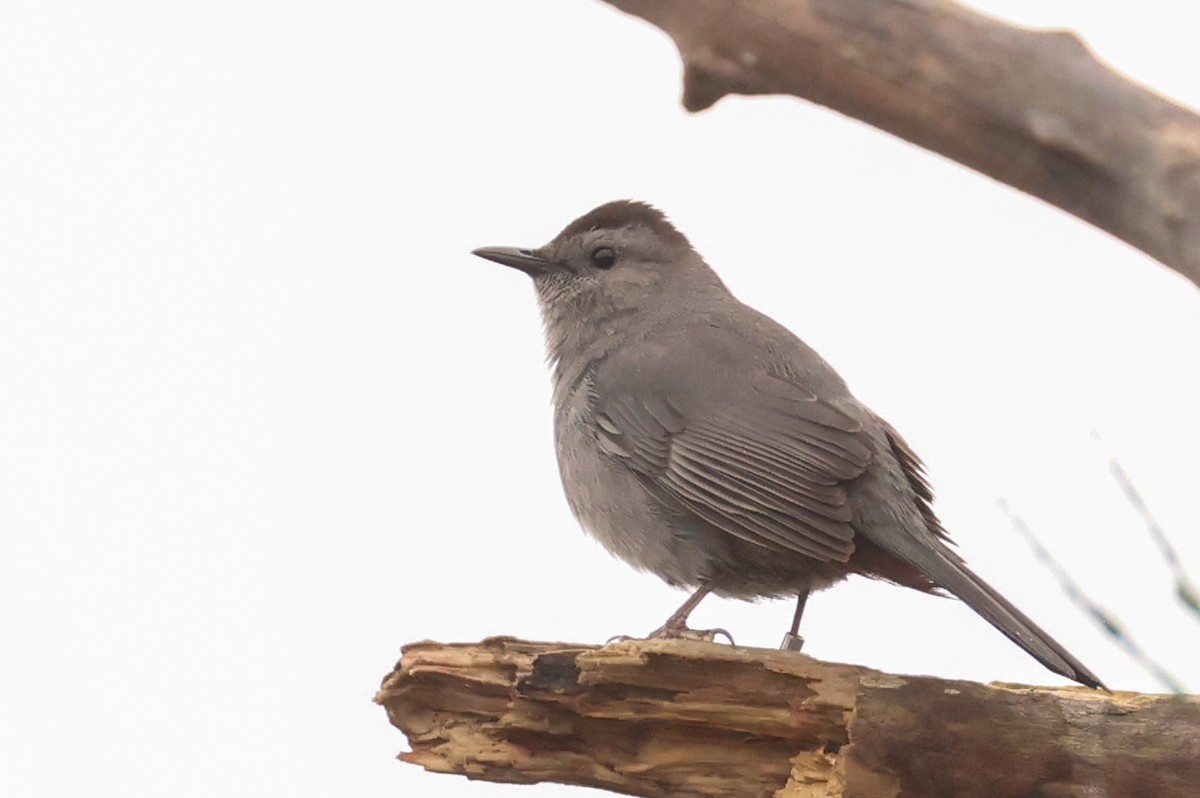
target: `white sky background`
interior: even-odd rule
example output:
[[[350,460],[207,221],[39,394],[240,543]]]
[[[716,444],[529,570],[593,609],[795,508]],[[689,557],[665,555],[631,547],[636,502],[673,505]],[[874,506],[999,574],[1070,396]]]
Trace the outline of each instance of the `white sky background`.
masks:
[[[370,697],[405,641],[478,639],[492,634],[592,642],[656,627],[684,596],[612,559],[578,530],[561,495],[551,444],[549,388],[533,294],[523,275],[469,256],[476,245],[539,245],[594,204],[627,196],[664,207],[737,293],[808,339],[927,459],[944,520],[975,567],[1117,689],[1159,689],[1065,600],[994,505],[1004,495],[1092,595],[1121,617],[1145,648],[1193,689],[1200,689],[1200,625],[1177,608],[1163,564],[1112,482],[1091,429],[1101,429],[1199,578],[1200,296],[1194,286],[1119,242],[1023,195],[853,121],[791,98],[731,98],[695,117],[679,109],[679,58],[659,31],[596,2],[9,3],[0,12],[0,795],[331,796],[582,794],[571,787],[512,788],[429,774],[391,760],[404,742]],[[805,623],[809,654],[895,671],[1040,683],[1061,682],[961,605],[855,579],[811,600]],[[1023,22],[1077,28],[1107,61],[1177,100],[1200,108],[1199,11],[1180,3],[994,2],[990,10]],[[775,646],[790,618],[790,601],[755,605],[709,599],[694,623],[730,627],[741,644]]]

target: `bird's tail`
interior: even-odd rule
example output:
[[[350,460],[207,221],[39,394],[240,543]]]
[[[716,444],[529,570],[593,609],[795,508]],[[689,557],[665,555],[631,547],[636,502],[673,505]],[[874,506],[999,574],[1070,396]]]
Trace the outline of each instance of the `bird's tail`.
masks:
[[[920,461],[899,435],[882,420],[878,420],[886,433],[891,452],[907,479],[917,508],[924,517],[924,534],[907,533],[881,526],[875,535],[870,524],[863,529],[864,537],[922,574],[939,587],[958,597],[1011,640],[1052,671],[1090,687],[1106,689],[1100,679],[1049,635],[965,565],[959,556],[945,544],[950,540],[931,509],[932,492],[924,476]],[[884,504],[894,495],[894,487],[884,485],[882,494]],[[881,487],[867,485],[866,489],[879,491]],[[920,589],[924,587],[904,582]]]
[[[974,573],[952,552],[941,546],[919,566],[938,585],[959,598],[1011,640],[1052,671],[1092,688],[1107,689],[1098,677],[1061,645],[992,587]]]

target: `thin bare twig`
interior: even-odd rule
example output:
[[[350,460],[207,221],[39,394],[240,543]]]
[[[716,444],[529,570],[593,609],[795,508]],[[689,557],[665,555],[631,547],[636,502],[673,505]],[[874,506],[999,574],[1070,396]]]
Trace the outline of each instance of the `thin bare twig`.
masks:
[[[1118,618],[1085,593],[1078,583],[1074,580],[1035,535],[1025,520],[1010,507],[1004,498],[997,500],[997,507],[1006,515],[1014,529],[1024,538],[1035,556],[1052,574],[1069,600],[1115,641],[1118,647],[1152,676],[1168,691],[1177,694],[1187,694],[1186,688],[1144,650],[1132,637]]]
[[[1177,551],[1161,526],[1151,512],[1147,504],[1118,459],[1105,446],[1105,451],[1110,471],[1126,499],[1141,517],[1152,539],[1171,573],[1174,584],[1175,596],[1200,621],[1200,593],[1187,575]],[[1093,429],[1091,437],[1103,446],[1104,442],[1100,433]]]

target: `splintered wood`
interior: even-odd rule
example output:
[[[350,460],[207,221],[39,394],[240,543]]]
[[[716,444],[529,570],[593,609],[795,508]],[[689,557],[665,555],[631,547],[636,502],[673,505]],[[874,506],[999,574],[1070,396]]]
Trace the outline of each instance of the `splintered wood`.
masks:
[[[430,770],[497,782],[528,783],[548,781],[589,786],[639,796],[813,798],[817,796],[1003,798],[1022,796],[1154,796],[1160,798],[1194,798],[1200,793],[1200,701],[1193,697],[1110,694],[1079,688],[1035,688],[888,675],[864,668],[821,662],[799,654],[680,640],[623,641],[600,647],[494,638],[475,644],[410,644],[375,698],[413,748],[399,758]]]

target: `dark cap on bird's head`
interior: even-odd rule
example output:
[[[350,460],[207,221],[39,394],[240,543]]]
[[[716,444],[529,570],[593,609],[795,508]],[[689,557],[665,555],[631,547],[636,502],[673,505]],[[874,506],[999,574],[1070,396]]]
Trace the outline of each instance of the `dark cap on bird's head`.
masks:
[[[687,238],[673,226],[662,211],[647,203],[633,200],[618,200],[601,205],[567,225],[556,237],[556,241],[566,240],[583,233],[600,230],[619,230],[625,228],[643,227],[654,233],[663,240],[685,247],[692,247]]]

